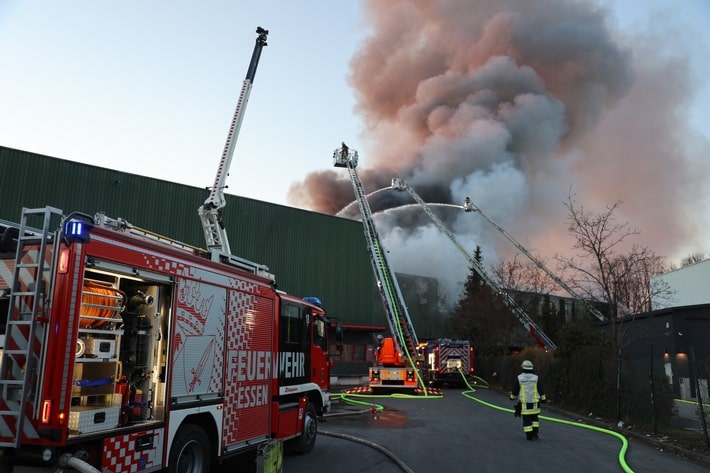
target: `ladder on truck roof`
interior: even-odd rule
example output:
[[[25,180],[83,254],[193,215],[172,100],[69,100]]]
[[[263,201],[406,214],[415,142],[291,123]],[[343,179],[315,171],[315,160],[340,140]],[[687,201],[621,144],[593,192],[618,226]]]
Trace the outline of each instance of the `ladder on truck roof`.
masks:
[[[230,255],[231,251],[226,229],[222,220],[222,213],[226,205],[226,199],[224,193],[225,184],[234,154],[236,143],[244,116],[244,111],[248,102],[262,50],[267,44],[268,31],[261,27],[257,27],[256,32],[258,34],[246,76],[237,103],[229,130],[222,156],[219,163],[214,183],[206,200],[198,209],[208,250]]]
[[[358,155],[357,150],[351,150],[343,143],[341,148],[335,150],[333,156],[334,167],[344,167],[348,170],[355,195],[362,217],[362,222],[372,267],[376,277],[378,290],[382,299],[390,328],[397,350],[402,353],[407,353],[410,358],[416,356],[418,340],[408,313],[406,305],[395,275],[391,270],[386,256],[386,252],[382,245],[376,228],[372,219],[372,213],[365,194],[363,187],[356,170]]]
[[[31,424],[23,422],[28,414],[36,415],[39,408],[38,404],[40,373],[45,362],[44,355],[45,333],[50,297],[53,287],[53,270],[57,256],[50,243],[56,240],[59,231],[50,231],[54,220],[62,218],[62,211],[52,207],[34,209],[23,208],[17,239],[17,245],[6,325],[5,344],[0,364],[0,437],[14,440],[0,442],[0,447],[19,447],[23,436],[33,438],[39,437]],[[43,221],[41,233],[28,225],[28,220],[40,217]]]
[[[446,235],[469,262],[474,270],[503,300],[506,305],[523,326],[527,329],[539,345],[543,348],[555,351],[556,347],[554,343],[524,310],[516,303],[514,299],[497,284],[492,277],[489,276],[480,263],[467,252],[456,239],[454,235],[413,189],[403,180],[399,178],[393,178],[391,185],[392,189],[408,192],[412,198],[416,201],[437,227]],[[462,209],[466,210],[465,205]]]
[[[114,218],[106,216],[104,212],[97,212],[94,217],[94,224],[112,229],[124,233],[135,235],[144,239],[157,242],[197,255],[202,255],[207,253],[205,250],[173,239],[134,225],[122,218]],[[275,281],[275,276],[266,265],[258,263],[233,255],[217,251],[210,251],[209,255],[212,261],[219,262],[233,266],[243,270]]]

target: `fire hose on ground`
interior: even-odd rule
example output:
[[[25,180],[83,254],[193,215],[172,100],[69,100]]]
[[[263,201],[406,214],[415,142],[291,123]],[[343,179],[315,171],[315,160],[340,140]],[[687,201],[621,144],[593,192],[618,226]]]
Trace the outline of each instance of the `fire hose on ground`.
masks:
[[[85,461],[77,457],[70,454],[66,454],[59,458],[59,464],[60,468],[72,468],[82,473],[102,473],[98,470]]]
[[[325,417],[333,417],[363,414],[368,412],[375,415],[385,409],[383,405],[358,400],[353,398],[382,398],[386,397],[399,398],[412,398],[423,399],[419,396],[396,393],[388,395],[375,395],[339,393],[334,396],[338,396],[345,403],[356,406],[363,406],[361,410],[329,414]],[[628,440],[622,435],[615,431],[582,423],[541,415],[540,419],[574,427],[583,428],[615,437],[621,441],[622,445],[618,455],[618,462],[625,473],[634,473],[626,461],[625,456],[628,449]],[[393,461],[404,471],[409,473],[414,471],[391,452],[382,446],[364,439],[341,433],[319,430],[324,435],[360,443],[380,451]],[[504,412],[513,413],[513,409],[502,407],[479,399],[472,395],[476,390],[469,382],[464,373],[461,373],[468,390],[462,392],[462,395],[485,406]],[[474,380],[482,384],[476,386],[486,389],[490,387],[488,383],[481,378],[474,376]],[[439,399],[444,396],[434,396],[432,397],[424,397],[424,399]]]
[[[633,471],[626,462],[625,457],[628,447],[628,440],[622,435],[615,431],[577,422],[551,417],[540,415],[539,418],[543,420],[554,422],[575,427],[582,428],[598,432],[618,438],[621,441],[622,445],[618,455],[618,460],[621,467],[626,473],[633,473]],[[475,389],[471,386],[463,373],[461,373],[465,383],[469,390],[462,392],[462,395],[483,405],[494,409],[509,413],[514,413],[513,409],[503,407],[484,401],[473,396]],[[488,383],[480,378],[476,377],[474,378],[481,381],[485,384],[480,387],[484,388],[488,388]]]
[[[404,473],[414,473],[414,471],[393,453],[381,445],[367,440],[347,434],[323,430],[319,430],[320,434],[350,441],[362,444],[372,448],[382,453],[392,460]]]

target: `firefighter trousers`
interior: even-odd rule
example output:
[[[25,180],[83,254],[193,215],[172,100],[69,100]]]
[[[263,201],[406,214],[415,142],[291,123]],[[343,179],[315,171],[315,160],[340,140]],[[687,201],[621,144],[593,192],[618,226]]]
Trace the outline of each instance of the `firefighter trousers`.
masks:
[[[528,440],[532,440],[538,438],[539,428],[539,418],[537,413],[533,414],[523,414],[522,417],[523,426],[523,430]]]

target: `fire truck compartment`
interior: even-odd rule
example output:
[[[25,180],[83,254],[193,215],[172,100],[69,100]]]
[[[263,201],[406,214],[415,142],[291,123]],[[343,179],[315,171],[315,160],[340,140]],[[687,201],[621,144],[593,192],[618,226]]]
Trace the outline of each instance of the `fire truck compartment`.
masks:
[[[172,285],[163,281],[157,282],[148,275],[138,277],[131,269],[118,264],[93,261],[93,267],[85,270],[81,304],[79,330],[76,343],[69,423],[70,437],[132,425],[136,423],[163,420],[165,401],[165,372],[168,325]]]
[[[69,417],[69,426],[70,432],[77,434],[83,434],[96,432],[104,430],[115,429],[118,425],[119,421],[120,407],[102,408],[97,408],[89,406],[77,406],[71,410]]]

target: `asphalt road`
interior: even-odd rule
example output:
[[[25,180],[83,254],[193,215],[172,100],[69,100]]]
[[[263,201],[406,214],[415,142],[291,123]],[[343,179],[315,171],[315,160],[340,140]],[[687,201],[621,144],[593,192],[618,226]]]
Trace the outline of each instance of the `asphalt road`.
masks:
[[[377,416],[367,413],[340,415],[363,410],[336,403],[333,414],[318,426],[320,431],[314,451],[306,455],[284,454],[283,473],[388,473],[473,472],[478,473],[523,471],[527,473],[546,472],[624,472],[619,459],[623,445],[621,439],[596,431],[541,419],[540,441],[526,441],[519,418],[463,396],[461,389],[446,389],[442,399],[375,398],[366,400],[385,406],[385,410]],[[624,457],[628,471],[689,473],[708,472],[710,468],[683,459],[630,436]],[[214,467],[214,473],[223,473],[256,471],[253,457],[230,459]],[[480,389],[471,395],[480,401],[509,409],[512,404],[502,393]],[[543,416],[565,421],[584,422],[584,419],[570,418],[543,406]],[[17,467],[14,473],[53,473],[53,470]],[[366,443],[343,439],[343,435]],[[387,455],[395,456],[400,465]],[[375,447],[385,449],[386,455]]]
[[[541,419],[540,441],[527,441],[523,432],[521,420],[508,413],[487,406],[463,396],[461,390],[444,390],[444,399],[407,399],[385,398],[371,400],[386,406],[381,415],[363,414],[330,417],[318,427],[322,430],[314,450],[306,455],[284,455],[283,473],[339,473],[372,472],[383,473],[413,471],[418,473],[439,472],[506,472],[510,471],[541,472],[624,472],[619,459],[623,444],[619,438],[596,431]],[[689,461],[630,437],[624,458],[629,472],[671,472],[678,473],[707,472],[708,468]],[[507,408],[511,407],[511,402],[501,393],[480,389],[472,395],[482,401]],[[328,436],[323,433],[352,436],[385,448],[405,464],[404,470],[383,453],[370,446],[337,437]],[[570,421],[585,421],[581,419],[570,419],[548,411],[543,406],[543,416]],[[337,407],[334,412],[342,412],[345,407]]]

